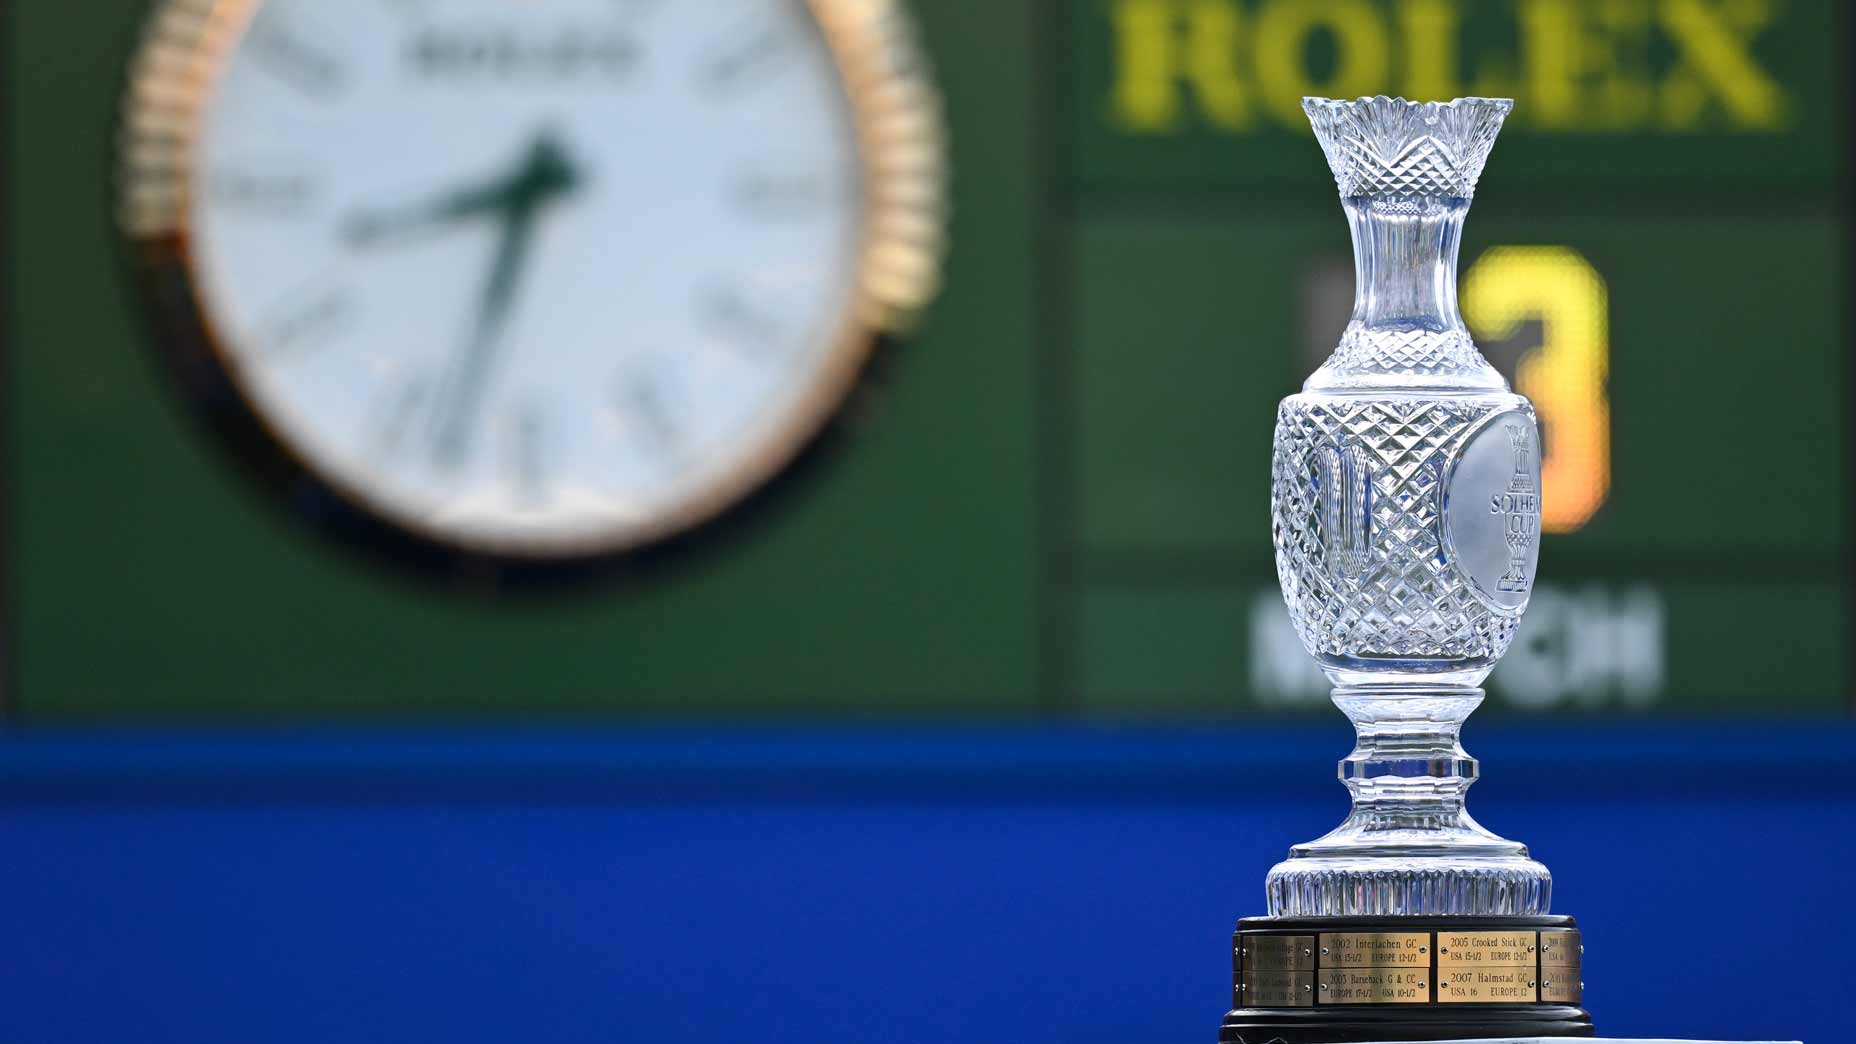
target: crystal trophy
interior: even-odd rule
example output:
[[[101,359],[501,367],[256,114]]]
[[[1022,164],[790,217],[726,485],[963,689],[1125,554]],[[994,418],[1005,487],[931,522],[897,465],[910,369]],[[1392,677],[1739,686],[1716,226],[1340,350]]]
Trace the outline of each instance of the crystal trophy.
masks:
[[[1234,942],[1234,997],[1220,1039],[1253,1044],[1592,1035],[1592,1023],[1579,1005],[1581,946],[1573,919],[1548,915],[1552,878],[1522,845],[1484,830],[1464,808],[1478,766],[1458,742],[1461,725],[1484,697],[1479,686],[1510,644],[1533,586],[1540,534],[1540,440],[1533,409],[1479,353],[1458,312],[1455,277],[1461,228],[1476,186],[1512,101],[1481,98],[1422,103],[1379,97],[1345,101],[1310,98],[1303,103],[1337,182],[1352,233],[1357,282],[1353,315],[1333,355],[1279,408],[1273,454],[1272,528],[1279,578],[1294,627],[1334,687],[1333,700],[1357,728],[1357,746],[1339,765],[1353,808],[1339,828],[1292,851],[1267,877],[1268,916],[1241,920]]]

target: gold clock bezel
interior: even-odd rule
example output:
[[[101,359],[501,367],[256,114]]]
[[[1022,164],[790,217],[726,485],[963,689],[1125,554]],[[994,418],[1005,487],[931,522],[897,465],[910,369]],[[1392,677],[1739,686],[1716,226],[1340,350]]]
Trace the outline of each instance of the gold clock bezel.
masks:
[[[593,533],[562,535],[462,534],[396,508],[310,459],[260,408],[198,284],[190,218],[197,182],[193,151],[214,86],[246,26],[266,0],[158,0],[130,68],[120,135],[118,220],[146,280],[165,333],[192,339],[206,348],[270,444],[298,470],[326,486],[364,514],[421,540],[473,556],[546,562],[624,555],[699,529],[767,485],[819,436],[851,393],[881,338],[905,332],[938,291],[945,234],[947,146],[939,96],[900,0],[802,0],[827,46],[849,116],[861,177],[857,261],[848,302],[835,327],[825,363],[808,374],[809,386],[753,451],[657,516]]]

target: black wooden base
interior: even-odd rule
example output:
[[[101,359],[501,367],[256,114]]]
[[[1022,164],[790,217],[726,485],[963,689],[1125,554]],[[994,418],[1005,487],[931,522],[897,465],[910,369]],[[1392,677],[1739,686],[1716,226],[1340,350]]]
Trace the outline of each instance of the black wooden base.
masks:
[[[1218,1039],[1225,1044],[1349,1044],[1368,1041],[1425,1041],[1505,1037],[1591,1037],[1595,1031],[1589,1015],[1580,1007],[1582,951],[1575,922],[1569,916],[1532,917],[1403,917],[1251,918],[1240,921],[1233,948],[1235,1009],[1226,1014]]]
[[[1484,1006],[1468,1011],[1440,1006],[1420,1011],[1397,1006],[1361,1006],[1342,1009],[1235,1009],[1226,1015],[1218,1037],[1222,1044],[1266,1044],[1275,1040],[1288,1044],[1349,1044],[1353,1042],[1465,1040],[1510,1037],[1591,1037],[1594,1033],[1593,1023],[1582,1008],[1532,1005],[1509,1007]]]

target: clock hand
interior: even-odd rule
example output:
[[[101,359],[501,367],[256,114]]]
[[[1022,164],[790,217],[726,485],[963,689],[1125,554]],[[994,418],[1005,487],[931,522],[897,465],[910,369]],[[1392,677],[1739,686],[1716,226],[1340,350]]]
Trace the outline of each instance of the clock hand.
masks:
[[[435,408],[434,462],[449,469],[461,462],[467,447],[469,424],[480,397],[483,378],[508,315],[516,284],[530,247],[535,225],[535,210],[525,208],[505,212],[492,269],[480,295],[475,323],[461,350],[448,366]]]
[[[505,207],[511,179],[503,179],[495,183],[452,191],[431,202],[416,207],[366,212],[352,216],[344,231],[344,237],[351,246],[368,247],[385,240],[396,239],[487,213]]]
[[[545,134],[532,146],[523,169],[487,204],[502,224],[491,269],[482,289],[472,330],[448,368],[435,407],[434,461],[442,468],[455,468],[464,456],[481,397],[483,385],[511,308],[542,209],[577,186],[578,177],[563,149]]]
[[[579,186],[580,176],[563,149],[545,133],[535,142],[517,170],[500,177],[448,191],[418,206],[360,212],[349,219],[343,237],[354,247],[365,247],[445,225],[545,202],[548,198],[565,195]]]

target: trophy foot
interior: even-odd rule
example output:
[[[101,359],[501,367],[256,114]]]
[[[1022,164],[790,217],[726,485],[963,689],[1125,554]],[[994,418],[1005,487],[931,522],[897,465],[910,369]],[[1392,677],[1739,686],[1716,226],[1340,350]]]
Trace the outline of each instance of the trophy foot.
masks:
[[[1225,1044],[1348,1044],[1354,1042],[1593,1036],[1593,1023],[1581,1005],[1583,948],[1572,917],[1371,917],[1251,918],[1240,920],[1233,947],[1235,1008],[1225,1016],[1218,1039]]]
[[[1268,907],[1274,916],[1538,915],[1550,908],[1551,875],[1545,866],[1527,857],[1523,849],[1519,856],[1468,857],[1454,853],[1446,857],[1387,859],[1383,855],[1355,858],[1326,856],[1286,860],[1271,870],[1266,881]]]
[[[1459,744],[1461,724],[1484,697],[1481,689],[1438,686],[1337,688],[1333,699],[1356,725],[1356,747],[1339,765],[1339,774],[1352,795],[1351,813],[1339,827],[1317,840],[1298,845],[1267,875],[1266,888],[1270,916],[1350,916],[1545,915],[1551,907],[1551,876],[1546,867],[1531,858],[1525,845],[1496,836],[1476,822],[1465,809],[1465,793],[1478,776],[1478,763]]]

